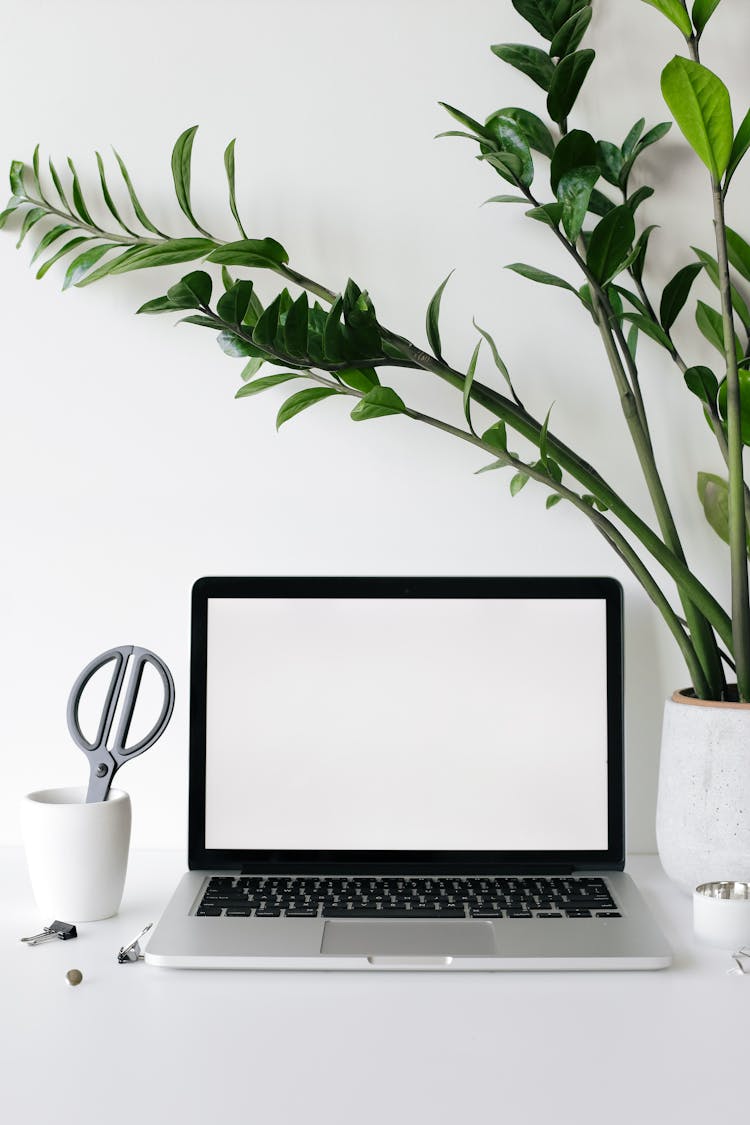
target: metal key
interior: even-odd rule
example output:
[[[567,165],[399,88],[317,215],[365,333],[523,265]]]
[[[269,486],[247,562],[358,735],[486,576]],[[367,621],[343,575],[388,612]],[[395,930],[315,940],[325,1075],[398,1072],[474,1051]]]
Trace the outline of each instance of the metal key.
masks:
[[[55,939],[63,940],[64,941],[77,937],[77,930],[75,925],[55,920],[50,925],[45,927],[41,933],[26,937],[20,938],[21,941],[33,946]]]

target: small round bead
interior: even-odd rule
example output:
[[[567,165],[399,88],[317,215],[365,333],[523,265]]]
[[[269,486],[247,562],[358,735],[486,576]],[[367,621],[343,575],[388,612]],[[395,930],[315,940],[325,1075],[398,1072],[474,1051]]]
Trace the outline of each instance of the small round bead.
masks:
[[[66,974],[66,980],[69,985],[74,986],[79,985],[83,979],[83,975],[79,969],[71,969]]]

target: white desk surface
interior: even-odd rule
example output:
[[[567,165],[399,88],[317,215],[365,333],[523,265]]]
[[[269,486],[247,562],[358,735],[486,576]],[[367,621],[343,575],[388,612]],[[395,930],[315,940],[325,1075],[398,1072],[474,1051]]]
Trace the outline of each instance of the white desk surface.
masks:
[[[691,903],[667,882],[654,856],[633,856],[627,865],[675,949],[674,967],[666,971],[606,973],[328,973],[184,971],[116,963],[116,950],[159,914],[185,865],[177,852],[134,852],[121,911],[114,919],[81,926],[78,939],[29,948],[17,940],[41,927],[20,850],[0,849],[2,996],[0,1003],[0,1066],[3,1120],[13,1124],[148,1125],[158,1122],[297,1122],[353,1125],[487,1121],[523,1125],[562,1123],[637,1125],[747,1122],[750,1114],[746,1083],[750,1050],[750,978],[728,976],[729,955],[696,945],[691,933]],[[75,989],[66,984],[65,972],[79,967],[85,980]]]

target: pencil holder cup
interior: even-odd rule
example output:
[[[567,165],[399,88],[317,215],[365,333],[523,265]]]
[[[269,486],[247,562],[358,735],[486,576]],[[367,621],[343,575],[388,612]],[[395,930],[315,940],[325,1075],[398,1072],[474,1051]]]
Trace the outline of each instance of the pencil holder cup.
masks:
[[[127,867],[131,825],[131,806],[129,794],[112,788],[106,801],[86,803],[86,787],[45,789],[30,793],[22,799],[21,824],[28,868],[33,892],[42,917],[73,922],[93,921],[116,915],[122,898]]]

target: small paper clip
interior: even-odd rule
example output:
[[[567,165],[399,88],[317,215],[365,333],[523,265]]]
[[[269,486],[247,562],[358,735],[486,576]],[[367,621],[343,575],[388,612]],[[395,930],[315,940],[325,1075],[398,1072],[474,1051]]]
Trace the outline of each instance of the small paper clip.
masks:
[[[745,965],[745,961],[750,958],[750,949],[743,947],[741,949],[731,954],[732,959],[735,963],[734,967],[727,971],[727,975],[750,975],[750,970]]]
[[[132,942],[125,946],[121,947],[117,955],[117,961],[121,964],[132,962],[136,962],[143,958],[140,942],[153,926],[153,921],[146,925]]]

